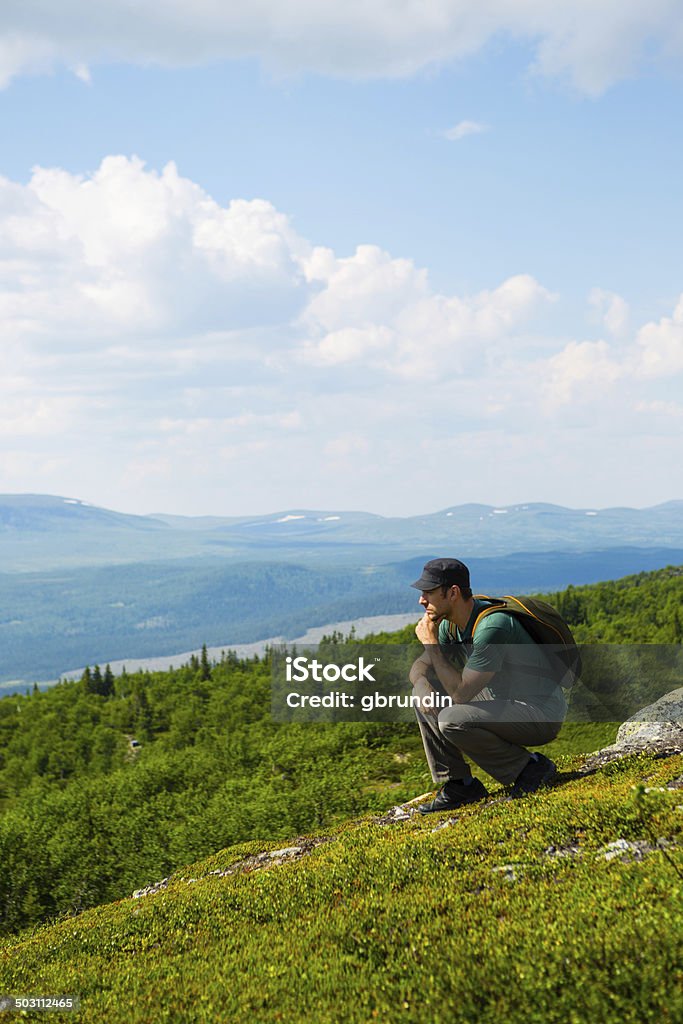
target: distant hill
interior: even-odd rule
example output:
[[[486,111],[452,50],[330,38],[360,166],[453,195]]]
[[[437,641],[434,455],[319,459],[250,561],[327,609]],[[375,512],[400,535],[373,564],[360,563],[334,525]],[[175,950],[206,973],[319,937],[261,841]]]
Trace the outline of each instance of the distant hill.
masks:
[[[359,566],[278,562],[236,562],[206,558],[180,559],[33,573],[0,573],[0,685],[4,690],[23,689],[26,683],[51,680],[88,664],[168,656],[202,646],[225,647],[276,636],[295,638],[310,628],[359,618],[418,611],[418,594],[409,584],[418,577],[424,560],[436,551],[394,563]],[[476,591],[492,593],[521,593],[557,591],[571,584],[586,584],[683,562],[683,549],[618,548],[580,553],[530,552],[497,557],[468,559]]]
[[[159,514],[147,516],[128,515],[93,506],[74,498],[25,494],[0,496],[0,562],[5,572],[21,572],[197,557],[236,562],[274,560],[313,565],[322,563],[354,566],[388,563],[436,552],[456,553],[465,558],[497,556],[525,552],[585,552],[627,547],[683,549],[683,501],[673,501],[650,508],[571,509],[549,504],[533,503],[501,507],[475,504],[448,507],[436,513],[407,517],[385,517],[357,511],[291,509],[253,517],[188,517]]]
[[[603,580],[683,562],[683,502],[675,501],[644,510],[623,508],[574,510],[544,503],[496,507],[473,504],[451,507],[434,514],[401,518],[346,511],[293,509],[255,517],[129,515],[94,506],[73,497],[23,494],[0,496],[0,686],[19,688],[27,682],[48,681],[94,661],[163,657],[199,647],[248,643],[274,636],[295,637],[314,627],[357,618],[408,612],[416,608],[416,594],[409,587],[428,558],[447,553],[463,557],[471,567],[475,587],[480,591],[539,592]]]

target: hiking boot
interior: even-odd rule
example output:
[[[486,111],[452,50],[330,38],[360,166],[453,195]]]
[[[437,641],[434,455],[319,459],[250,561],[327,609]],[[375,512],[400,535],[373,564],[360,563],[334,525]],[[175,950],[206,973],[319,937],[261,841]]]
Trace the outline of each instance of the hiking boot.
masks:
[[[420,805],[418,809],[421,814],[452,810],[459,808],[464,805],[484,799],[489,795],[485,786],[474,777],[469,785],[455,780],[448,780],[438,793],[435,799],[428,803]]]
[[[535,755],[537,759],[531,758],[514,783],[510,792],[510,796],[517,797],[532,793],[544,786],[553,778],[557,771],[555,763],[544,755],[539,753]]]

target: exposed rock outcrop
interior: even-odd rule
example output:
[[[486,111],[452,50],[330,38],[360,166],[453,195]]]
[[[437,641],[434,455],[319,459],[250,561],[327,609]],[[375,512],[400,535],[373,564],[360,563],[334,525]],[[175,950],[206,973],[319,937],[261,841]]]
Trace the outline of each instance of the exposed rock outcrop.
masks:
[[[597,751],[588,758],[584,768],[591,769],[635,753],[657,753],[665,755],[683,752],[683,686],[670,692],[636,713],[624,722],[620,727],[614,744]]]

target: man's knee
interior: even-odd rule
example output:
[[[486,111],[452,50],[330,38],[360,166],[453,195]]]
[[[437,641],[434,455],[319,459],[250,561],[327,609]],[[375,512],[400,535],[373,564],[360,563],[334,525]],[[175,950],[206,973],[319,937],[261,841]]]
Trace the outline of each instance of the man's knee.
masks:
[[[454,704],[444,709],[439,713],[438,722],[439,729],[442,735],[446,735],[450,732],[456,730],[463,731],[469,728],[475,728],[480,724],[477,709],[467,704]]]

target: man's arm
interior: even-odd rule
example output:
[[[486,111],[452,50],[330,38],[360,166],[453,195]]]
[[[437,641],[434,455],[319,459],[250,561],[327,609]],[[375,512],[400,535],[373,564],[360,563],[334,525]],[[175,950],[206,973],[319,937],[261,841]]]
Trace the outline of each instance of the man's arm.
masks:
[[[423,698],[427,696],[432,696],[435,692],[432,686],[429,678],[429,674],[433,674],[429,657],[424,653],[412,664],[409,674],[409,679],[413,687],[414,692],[418,697]],[[439,709],[435,707],[421,706],[420,709],[423,715],[429,715],[438,719]]]
[[[425,615],[416,625],[416,635],[426,648],[423,655],[415,662],[411,671],[411,682],[413,681],[412,674],[418,664],[425,666],[425,678],[428,668],[432,669],[446,692],[455,703],[466,703],[486,686],[495,674],[494,672],[481,672],[465,667],[461,673],[448,659],[438,641],[438,624]]]
[[[409,675],[409,680],[414,687],[417,684],[418,680],[423,678],[428,681],[428,674],[431,668],[431,659],[424,651],[421,656],[416,659],[411,667]]]
[[[461,673],[451,664],[438,644],[425,649],[429,654],[431,665],[444,689],[456,704],[465,703],[469,701],[488,685],[495,672],[482,672],[465,667]]]

